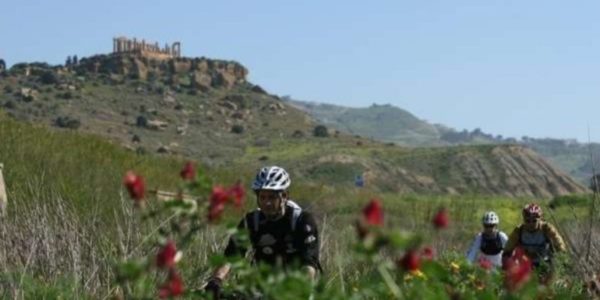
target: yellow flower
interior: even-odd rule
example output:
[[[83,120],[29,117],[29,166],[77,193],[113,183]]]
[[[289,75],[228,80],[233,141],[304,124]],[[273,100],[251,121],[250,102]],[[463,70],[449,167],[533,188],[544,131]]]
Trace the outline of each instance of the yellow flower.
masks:
[[[457,272],[460,270],[460,266],[455,262],[451,262],[450,267],[451,270],[456,273]]]
[[[479,291],[483,290],[485,287],[485,283],[479,280],[476,280],[474,284],[476,289]]]
[[[403,278],[404,281],[407,282],[411,281],[414,277],[411,273],[406,273]]]
[[[468,277],[469,280],[473,282],[476,280],[476,279],[475,275],[471,274],[469,274]]]
[[[420,270],[418,269],[410,272],[411,275],[417,278],[420,278],[424,280],[427,280],[427,276]]]

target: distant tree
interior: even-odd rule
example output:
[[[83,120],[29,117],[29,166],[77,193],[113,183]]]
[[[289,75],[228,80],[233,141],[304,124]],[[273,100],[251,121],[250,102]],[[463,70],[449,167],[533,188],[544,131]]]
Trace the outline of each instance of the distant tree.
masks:
[[[315,126],[313,134],[316,137],[328,137],[329,135],[327,127],[323,125],[319,125]]]
[[[78,56],[76,55],[74,55],[72,60],[72,64],[74,65],[78,65]]]
[[[69,65],[70,67],[72,63],[72,59],[71,56],[68,56],[65,63],[65,66],[69,67]]]

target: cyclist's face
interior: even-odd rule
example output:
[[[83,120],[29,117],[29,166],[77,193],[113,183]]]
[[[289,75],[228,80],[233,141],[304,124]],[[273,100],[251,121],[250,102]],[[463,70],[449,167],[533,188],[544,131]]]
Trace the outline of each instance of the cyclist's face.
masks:
[[[258,201],[258,205],[261,210],[265,215],[270,216],[281,216],[283,209],[283,204],[288,195],[284,192],[275,191],[267,190],[260,190],[257,195]]]
[[[490,234],[494,233],[497,227],[496,226],[496,225],[489,224],[485,224],[483,225],[484,231],[485,232],[483,233]]]
[[[537,228],[537,225],[539,221],[539,217],[525,215],[523,216],[525,227],[528,230],[533,230]]]

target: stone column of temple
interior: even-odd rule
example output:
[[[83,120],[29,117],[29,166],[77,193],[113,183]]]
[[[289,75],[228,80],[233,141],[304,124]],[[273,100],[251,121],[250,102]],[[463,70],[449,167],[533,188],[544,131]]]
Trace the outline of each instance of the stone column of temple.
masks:
[[[174,44],[173,42],[172,48],[173,56],[176,57],[180,57],[181,55],[181,46],[180,42],[175,42]]]

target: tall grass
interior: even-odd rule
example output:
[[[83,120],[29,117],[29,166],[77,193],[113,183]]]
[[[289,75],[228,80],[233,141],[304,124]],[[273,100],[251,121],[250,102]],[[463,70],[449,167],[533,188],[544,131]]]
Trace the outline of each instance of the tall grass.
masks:
[[[13,122],[0,114],[0,162],[4,162],[9,204],[8,216],[0,221],[0,296],[4,298],[24,299],[45,298],[108,298],[119,293],[113,288],[116,278],[114,263],[130,257],[152,257],[154,241],[146,236],[157,224],[143,224],[132,210],[132,204],[124,198],[121,183],[123,173],[131,168],[146,176],[149,187],[177,188],[181,160],[134,154],[93,136],[82,136],[75,133],[53,131]],[[373,196],[383,200],[387,225],[403,230],[424,232],[440,256],[449,259],[462,257],[475,233],[480,229],[480,217],[486,210],[496,210],[501,216],[501,229],[508,232],[520,222],[520,210],[524,203],[539,200],[473,196],[436,196],[383,194],[367,189],[351,189],[320,185],[298,179],[294,181],[291,196],[314,213],[320,225],[325,282],[329,288],[351,291],[354,282],[374,272],[371,266],[353,259],[355,236],[353,224],[365,202]],[[582,280],[599,268],[600,246],[594,237],[590,261],[581,259],[581,250],[586,241],[585,229],[586,200],[559,206],[547,212],[547,218],[558,226],[569,243],[574,255],[574,268],[569,271],[571,281]],[[209,257],[221,252],[225,243],[227,225],[222,224],[202,229],[193,240],[185,255],[182,273],[189,289],[199,289],[210,272]],[[254,170],[251,164],[233,169],[225,167],[218,170],[203,170],[217,182],[228,184],[240,178],[250,178]],[[451,228],[442,232],[432,230],[430,220],[440,206],[449,209],[452,220]],[[248,210],[254,205],[253,195],[248,195]],[[237,220],[230,218],[225,224],[234,225]],[[594,227],[593,238],[600,228]]]

